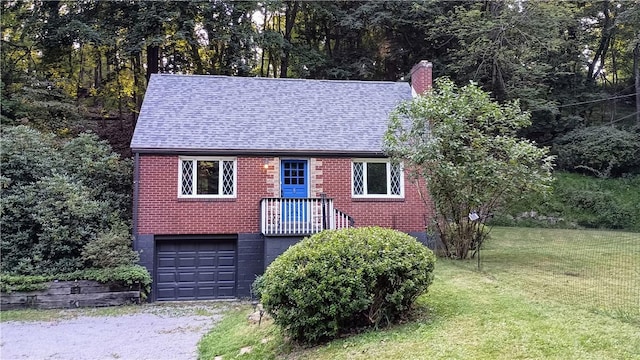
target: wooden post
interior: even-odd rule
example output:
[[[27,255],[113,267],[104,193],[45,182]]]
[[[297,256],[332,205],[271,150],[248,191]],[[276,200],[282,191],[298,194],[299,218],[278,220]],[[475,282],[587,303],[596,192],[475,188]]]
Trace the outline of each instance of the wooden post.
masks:
[[[326,206],[327,204],[326,199],[326,195],[325,193],[321,193],[321,199],[322,219],[322,230],[326,230],[327,228],[328,221],[327,216]]]

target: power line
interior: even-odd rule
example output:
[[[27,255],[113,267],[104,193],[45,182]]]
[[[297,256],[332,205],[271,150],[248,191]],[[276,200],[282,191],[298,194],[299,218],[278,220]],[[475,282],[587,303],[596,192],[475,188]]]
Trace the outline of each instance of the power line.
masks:
[[[572,106],[599,102],[611,100],[628,97],[633,96],[634,96],[638,93],[633,93],[631,94],[618,96],[604,99],[600,99],[575,103],[560,105],[557,107],[559,108]]]
[[[635,112],[633,113],[632,113],[623,117],[610,122],[607,124],[610,125],[616,123],[620,121],[636,115],[640,112]]]

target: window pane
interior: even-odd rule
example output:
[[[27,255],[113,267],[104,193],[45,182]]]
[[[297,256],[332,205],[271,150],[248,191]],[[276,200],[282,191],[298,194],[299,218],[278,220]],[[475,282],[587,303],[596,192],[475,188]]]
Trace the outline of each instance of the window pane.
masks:
[[[354,162],[353,165],[353,191],[354,195],[363,195],[364,193],[364,189],[363,184],[364,180],[363,177],[363,163],[361,162]]]
[[[218,161],[197,161],[197,195],[218,195],[219,193],[220,174]]]
[[[234,195],[234,165],[233,161],[223,161],[223,195]]]
[[[401,193],[401,178],[402,174],[400,170],[400,165],[398,164],[392,164],[391,167],[391,195],[400,195]]]
[[[181,195],[191,195],[193,190],[193,162],[190,160],[186,160],[181,162],[182,166],[182,178]]]
[[[367,194],[387,194],[387,176],[386,163],[367,163]]]

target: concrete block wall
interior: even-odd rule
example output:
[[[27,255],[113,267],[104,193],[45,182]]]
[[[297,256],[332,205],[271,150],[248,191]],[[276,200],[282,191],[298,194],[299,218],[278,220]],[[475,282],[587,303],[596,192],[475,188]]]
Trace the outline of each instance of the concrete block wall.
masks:
[[[239,298],[248,298],[252,295],[252,291],[251,287],[256,277],[262,274],[265,268],[264,257],[264,251],[265,244],[264,237],[260,234],[238,234],[237,253],[238,258],[237,271],[237,283],[236,296]]]

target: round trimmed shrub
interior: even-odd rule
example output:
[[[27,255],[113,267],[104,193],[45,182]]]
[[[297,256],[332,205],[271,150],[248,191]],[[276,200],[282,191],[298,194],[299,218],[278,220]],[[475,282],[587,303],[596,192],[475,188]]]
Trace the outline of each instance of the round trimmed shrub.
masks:
[[[350,330],[364,327],[386,325],[400,318],[411,306],[419,295],[423,294],[432,282],[435,257],[432,251],[407,234],[393,230],[376,227],[368,227],[321,232],[303,240],[290,248],[269,265],[263,276],[258,279],[254,285],[266,310],[274,320],[293,340],[308,343],[315,343],[333,338]]]
[[[553,149],[557,156],[557,167],[569,171],[579,171],[603,177],[616,176],[626,173],[640,173],[640,134],[618,129],[611,126],[593,126],[572,131],[555,140]]]

